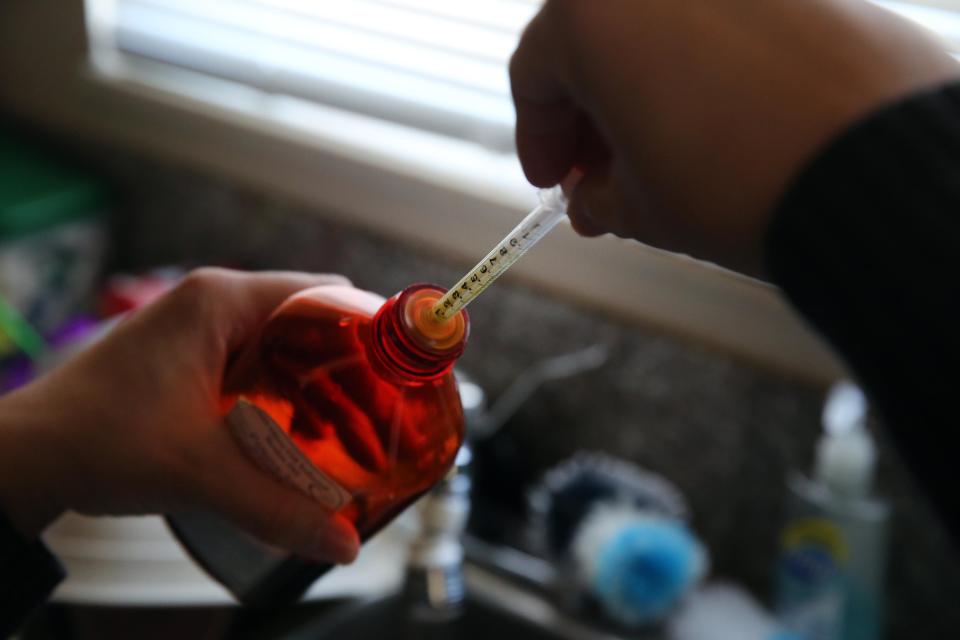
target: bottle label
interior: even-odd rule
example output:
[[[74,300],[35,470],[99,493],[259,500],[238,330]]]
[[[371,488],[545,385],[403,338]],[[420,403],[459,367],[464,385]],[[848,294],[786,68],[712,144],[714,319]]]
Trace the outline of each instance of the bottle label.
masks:
[[[331,510],[338,510],[352,500],[349,493],[310,461],[276,422],[265,412],[253,404],[241,398],[227,416],[227,423],[233,435],[248,456],[263,469],[288,485],[305,493],[318,502]]]
[[[843,636],[845,612],[848,606],[844,575],[849,551],[843,531],[834,523],[827,519],[813,517],[794,521],[784,531],[778,570],[778,613],[785,628],[809,640],[840,640]]]

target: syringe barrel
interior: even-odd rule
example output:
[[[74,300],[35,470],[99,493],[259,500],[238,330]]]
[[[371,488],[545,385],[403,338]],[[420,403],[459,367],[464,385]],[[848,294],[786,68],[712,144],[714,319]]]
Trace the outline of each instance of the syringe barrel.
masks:
[[[434,313],[441,319],[451,318],[481,293],[541,239],[551,231],[566,215],[567,200],[559,185],[550,189],[540,190],[540,204],[528,215],[472,269],[444,295],[434,308]]]

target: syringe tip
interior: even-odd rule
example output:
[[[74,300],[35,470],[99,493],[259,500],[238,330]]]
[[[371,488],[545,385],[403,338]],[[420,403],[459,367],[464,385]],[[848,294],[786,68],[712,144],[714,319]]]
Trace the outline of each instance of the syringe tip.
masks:
[[[436,304],[443,296],[443,292],[435,289],[422,289],[412,294],[406,302],[404,313],[404,321],[424,347],[439,350],[443,350],[451,347],[464,339],[467,326],[463,311],[459,312],[449,319],[437,315],[434,311]]]

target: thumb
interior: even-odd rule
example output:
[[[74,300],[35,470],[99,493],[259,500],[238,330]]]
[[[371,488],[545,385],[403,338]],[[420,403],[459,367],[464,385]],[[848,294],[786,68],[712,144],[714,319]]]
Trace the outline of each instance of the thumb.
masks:
[[[568,202],[568,216],[575,231],[584,237],[595,237],[609,232],[623,237],[624,231],[621,227],[620,200],[610,171],[605,167],[596,167],[582,174],[571,189]]]
[[[264,542],[290,551],[311,560],[343,564],[353,562],[359,550],[359,537],[352,523],[342,515],[331,512],[301,492],[284,484],[258,468],[238,451],[236,455],[223,456],[217,472],[209,476],[205,493],[207,504],[246,531]]]

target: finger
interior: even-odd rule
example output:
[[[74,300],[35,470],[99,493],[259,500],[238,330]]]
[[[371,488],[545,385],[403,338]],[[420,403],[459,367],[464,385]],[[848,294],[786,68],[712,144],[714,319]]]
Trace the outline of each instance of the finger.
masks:
[[[584,112],[579,119],[576,161],[578,170],[583,174],[595,171],[609,171],[609,166],[612,160],[612,152],[606,139],[596,126],[593,120]]]
[[[591,238],[600,236],[606,234],[607,230],[600,226],[587,216],[583,215],[569,215],[570,221],[572,227],[577,234],[584,237]]]
[[[333,274],[315,274],[287,271],[268,271],[249,273],[231,271],[227,273],[236,281],[236,286],[243,299],[241,311],[250,314],[251,319],[264,318],[268,315],[284,300],[298,291],[311,287],[331,285],[350,286],[350,281],[344,276]]]
[[[624,231],[621,227],[620,198],[617,192],[614,179],[607,168],[596,168],[581,177],[569,197],[568,216],[575,231],[584,236],[591,237],[612,233],[623,236]]]
[[[536,186],[547,187],[555,185],[565,176],[576,161],[578,134],[578,111],[558,73],[560,69],[551,33],[545,24],[545,13],[541,12],[528,26],[511,60],[510,67],[511,88],[517,115],[516,136],[518,155],[527,179]]]
[[[206,268],[192,272],[187,279],[198,281],[194,287],[200,290],[199,295],[216,296],[217,302],[213,308],[228,351],[232,351],[249,340],[267,318],[286,298],[303,289],[319,286],[333,285],[350,286],[350,281],[343,276],[331,274],[315,274],[281,271],[245,272],[214,268]]]
[[[266,543],[285,549],[312,560],[323,562],[348,563],[354,560],[359,549],[359,536],[350,521],[341,515],[332,513],[315,501],[297,490],[287,486],[259,469],[235,446],[230,456],[218,456],[218,471],[203,475],[205,506],[213,508],[240,527]]]
[[[558,104],[554,105],[538,104],[532,102],[518,100],[516,104],[517,112],[516,139],[518,156],[525,175],[530,183],[541,188],[551,187],[559,182],[576,162],[577,140],[576,113],[572,106]]]
[[[318,424],[325,423],[331,426],[342,446],[358,464],[373,473],[382,472],[388,464],[387,453],[373,422],[360,406],[370,400],[364,398],[362,403],[354,403],[341,387],[324,375],[313,376],[312,381],[301,389],[299,402],[295,403],[296,408],[311,417],[310,423]]]
[[[591,210],[605,211],[611,208],[611,153],[603,137],[586,116],[582,116],[579,132],[577,163],[567,174],[561,183],[568,200],[582,183],[580,195],[572,205],[572,213],[568,211],[572,226],[577,233],[586,237],[596,237],[612,230],[608,224],[603,224],[604,216],[594,217]]]
[[[579,167],[575,165],[568,173],[561,182],[561,187],[564,194],[568,199],[570,198],[572,193],[582,178],[584,174],[583,170]]]

